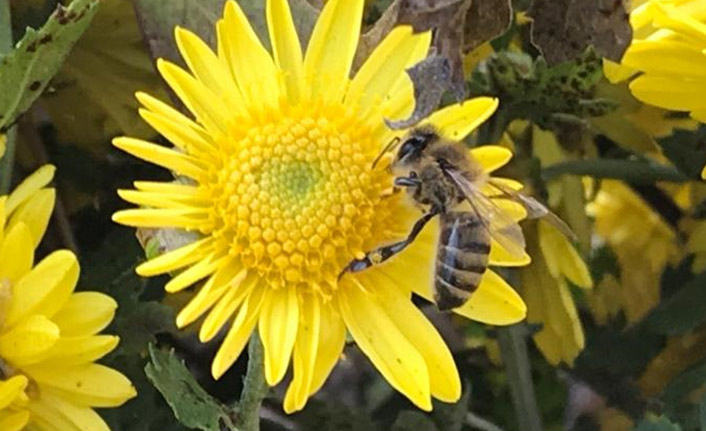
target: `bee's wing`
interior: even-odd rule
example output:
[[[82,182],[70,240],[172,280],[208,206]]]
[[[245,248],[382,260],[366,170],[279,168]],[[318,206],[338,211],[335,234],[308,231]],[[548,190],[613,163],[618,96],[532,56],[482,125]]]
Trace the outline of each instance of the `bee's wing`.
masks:
[[[494,181],[492,178],[488,180],[488,184],[500,191],[503,196],[507,198],[523,205],[527,211],[529,219],[543,218],[557,229],[568,238],[573,241],[577,241],[576,235],[570,227],[560,217],[534,198],[529,196],[524,195],[512,189],[501,183]]]
[[[524,236],[520,227],[517,222],[510,217],[505,211],[497,206],[490,198],[483,194],[479,188],[465,177],[462,171],[454,169],[446,169],[444,170],[460,189],[466,198],[475,213],[492,238],[498,242],[505,250],[513,256],[518,258],[524,256],[525,244]]]

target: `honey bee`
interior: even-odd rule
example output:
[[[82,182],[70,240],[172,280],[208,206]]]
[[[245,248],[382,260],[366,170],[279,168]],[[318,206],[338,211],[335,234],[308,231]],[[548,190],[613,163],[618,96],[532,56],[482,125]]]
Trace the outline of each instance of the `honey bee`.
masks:
[[[361,271],[387,260],[411,244],[427,223],[436,216],[440,216],[440,233],[437,245],[434,282],[434,300],[439,310],[448,310],[463,305],[477,288],[488,266],[492,239],[513,256],[520,257],[524,255],[525,240],[519,224],[495,203],[497,199],[506,199],[520,204],[527,210],[528,218],[544,217],[568,236],[573,237],[573,233],[565,223],[534,198],[521,194],[506,184],[490,177],[462,143],[443,138],[437,130],[429,126],[421,126],[411,130],[404,138],[391,141],[373,163],[373,168],[391,147],[399,145],[399,149],[388,167],[395,175],[394,184],[397,189],[405,188],[416,203],[424,209],[425,213],[413,226],[406,239],[371,250],[361,259],[352,260],[341,273]]]

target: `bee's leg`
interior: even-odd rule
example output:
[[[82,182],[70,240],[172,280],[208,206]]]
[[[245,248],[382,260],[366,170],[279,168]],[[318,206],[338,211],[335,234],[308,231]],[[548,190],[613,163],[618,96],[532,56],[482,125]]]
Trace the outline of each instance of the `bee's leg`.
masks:
[[[400,252],[415,240],[415,239],[429,221],[440,212],[437,208],[432,207],[430,211],[425,214],[415,223],[406,239],[389,245],[377,248],[367,253],[364,258],[352,260],[339,274],[339,279],[347,272],[358,272],[385,261],[394,255]]]
[[[402,187],[416,187],[420,186],[422,182],[417,176],[416,172],[410,172],[409,177],[395,177],[394,182],[395,186]]]

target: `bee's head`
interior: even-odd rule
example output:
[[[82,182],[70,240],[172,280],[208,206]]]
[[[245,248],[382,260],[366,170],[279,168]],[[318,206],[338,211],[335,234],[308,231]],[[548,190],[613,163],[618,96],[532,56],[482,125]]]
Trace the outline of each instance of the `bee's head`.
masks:
[[[439,138],[438,132],[431,126],[421,126],[413,129],[402,138],[398,137],[393,138],[383,149],[373,162],[373,169],[385,154],[394,149],[400,147],[388,169],[417,161],[423,152],[428,146]]]
[[[439,139],[439,134],[435,129],[429,126],[423,126],[412,129],[402,140],[393,164],[396,165],[405,165],[414,163],[418,160],[429,145]]]

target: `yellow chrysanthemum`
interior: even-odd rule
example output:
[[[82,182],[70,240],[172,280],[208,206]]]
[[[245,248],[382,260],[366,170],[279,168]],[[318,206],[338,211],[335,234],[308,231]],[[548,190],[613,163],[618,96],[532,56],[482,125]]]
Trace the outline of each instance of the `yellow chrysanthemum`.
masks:
[[[453,403],[461,394],[460,380],[450,352],[435,329],[410,300],[411,292],[431,298],[433,256],[438,226],[430,225],[408,250],[384,264],[355,275],[337,276],[351,259],[376,246],[405,237],[420,212],[405,205],[400,194],[391,194],[392,176],[384,169],[371,170],[372,161],[387,142],[404,131],[390,131],[383,120],[405,118],[414,108],[413,87],[404,70],[427,55],[431,33],[413,34],[411,27],[395,27],[350,80],[349,75],[360,31],[363,0],[333,0],[326,2],[303,54],[286,0],[268,0],[265,7],[273,55],[262,46],[236,1],[227,1],[223,19],[217,23],[217,54],[189,30],[176,29],[176,40],[190,73],[167,61],[158,61],[158,70],[197,120],[193,121],[149,95],[138,93],[142,117],[176,146],[172,149],[131,138],[117,138],[113,144],[133,155],[176,172],[184,180],[177,183],[135,182],[136,190],[119,191],[123,199],[147,208],[120,211],[113,216],[117,222],[135,227],[174,228],[200,233],[201,239],[144,263],[137,270],[143,277],[181,270],[166,286],[167,292],[177,292],[205,279],[198,292],[176,318],[181,328],[204,316],[199,335],[203,342],[213,339],[223,326],[231,326],[212,364],[212,374],[218,379],[234,363],[256,327],[265,349],[264,374],[270,386],[281,381],[293,357],[293,380],[285,396],[284,409],[289,412],[303,408],[309,396],[320,388],[342,352],[346,329],[390,384],[422,409],[431,410],[431,397]],[[459,314],[491,324],[510,324],[525,316],[523,301],[500,276],[489,270],[478,289]],[[451,138],[462,139],[496,110],[497,100],[481,97],[437,111],[427,121]],[[512,153],[499,147],[482,147],[472,153],[490,172],[508,161]],[[493,264],[519,264],[496,245],[491,256]],[[518,219],[524,215],[521,208],[507,206]]]
[[[27,179],[8,196],[0,196],[0,431],[109,431],[108,427],[92,407],[116,407],[137,394],[128,379],[113,369],[93,363],[117,347],[118,340],[115,336],[97,335],[113,318],[116,304],[111,298],[96,292],[73,293],[79,274],[78,262],[74,254],[66,250],[56,251],[34,265],[34,252],[43,235],[53,208],[55,194],[53,189],[44,187],[53,179],[53,166],[45,166]]]
[[[650,0],[636,5],[629,18],[634,32],[633,40],[619,65],[606,63],[606,75],[613,81],[623,80],[641,72],[630,84],[630,89],[636,97],[644,102],[667,109],[690,112],[693,117],[701,121],[706,121],[706,66],[706,0]]]
[[[528,322],[542,324],[542,329],[533,336],[534,341],[549,363],[557,366],[561,361],[571,366],[583,347],[585,340],[582,326],[568,285],[567,280],[582,288],[592,288],[592,282],[588,269],[576,250],[564,235],[545,222],[541,221],[536,226],[536,235],[528,236],[529,242],[528,249],[533,258],[532,264],[522,270],[522,295],[528,307]]]
[[[624,184],[615,180],[604,180],[594,201],[588,205],[587,210],[595,219],[595,230],[611,247],[617,256],[620,272],[621,306],[629,323],[633,323],[641,319],[660,300],[660,278],[665,267],[679,255],[676,233],[646,203]]]

